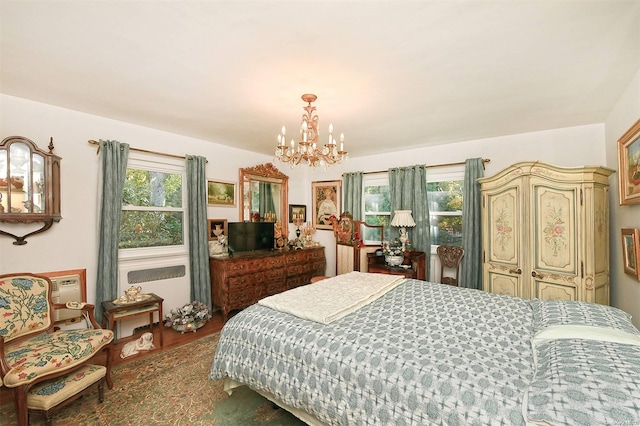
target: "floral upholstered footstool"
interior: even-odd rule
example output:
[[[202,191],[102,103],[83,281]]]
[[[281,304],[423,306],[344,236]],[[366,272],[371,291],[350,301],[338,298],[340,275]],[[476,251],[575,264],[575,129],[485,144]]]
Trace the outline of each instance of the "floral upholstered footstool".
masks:
[[[105,366],[93,365],[86,365],[80,369],[63,376],[37,384],[28,390],[27,402],[29,413],[40,412],[44,413],[46,420],[46,425],[52,425],[52,416],[56,411],[65,406],[96,387],[98,388],[98,399],[101,404],[104,398],[103,395],[106,370]]]

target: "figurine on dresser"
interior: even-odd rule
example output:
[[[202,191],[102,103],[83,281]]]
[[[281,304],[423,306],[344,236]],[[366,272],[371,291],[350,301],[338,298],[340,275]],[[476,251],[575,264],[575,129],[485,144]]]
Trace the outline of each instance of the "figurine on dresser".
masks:
[[[286,239],[282,229],[282,225],[280,221],[276,221],[274,225],[274,244],[275,248],[279,250],[283,249],[286,245],[287,243],[287,239]]]

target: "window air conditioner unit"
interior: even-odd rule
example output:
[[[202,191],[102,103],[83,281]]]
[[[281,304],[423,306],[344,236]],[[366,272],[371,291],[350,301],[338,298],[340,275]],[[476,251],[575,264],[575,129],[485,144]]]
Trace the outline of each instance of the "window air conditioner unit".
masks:
[[[66,276],[50,277],[53,285],[52,298],[53,303],[65,303],[73,301],[82,302],[81,280],[79,275],[70,275]],[[56,309],[54,312],[54,322],[58,322],[63,321],[82,318],[81,311],[69,309]]]

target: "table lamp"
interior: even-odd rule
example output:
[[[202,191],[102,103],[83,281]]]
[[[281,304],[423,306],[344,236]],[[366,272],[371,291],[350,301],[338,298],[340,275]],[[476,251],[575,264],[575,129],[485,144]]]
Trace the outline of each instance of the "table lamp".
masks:
[[[407,227],[412,227],[416,226],[411,214],[411,210],[396,210],[393,218],[391,222],[391,226],[397,227],[401,228],[399,229],[400,235],[399,239],[402,243],[404,250],[405,244],[408,239],[408,234]]]

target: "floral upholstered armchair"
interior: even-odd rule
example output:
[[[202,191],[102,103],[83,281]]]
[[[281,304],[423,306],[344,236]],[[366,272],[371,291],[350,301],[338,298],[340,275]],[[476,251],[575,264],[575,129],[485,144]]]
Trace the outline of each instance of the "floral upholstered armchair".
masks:
[[[106,380],[110,390],[113,384],[110,375],[112,359],[113,331],[101,329],[94,316],[94,306],[89,304],[80,304],[77,308],[82,310],[93,328],[70,330],[54,330],[53,314],[55,308],[69,308],[65,305],[53,305],[51,296],[52,284],[48,277],[27,273],[0,275],[0,377],[4,385],[13,391],[16,414],[19,426],[28,425],[28,415],[27,398],[29,388],[36,384],[68,373],[92,362],[93,357],[106,350]]]

